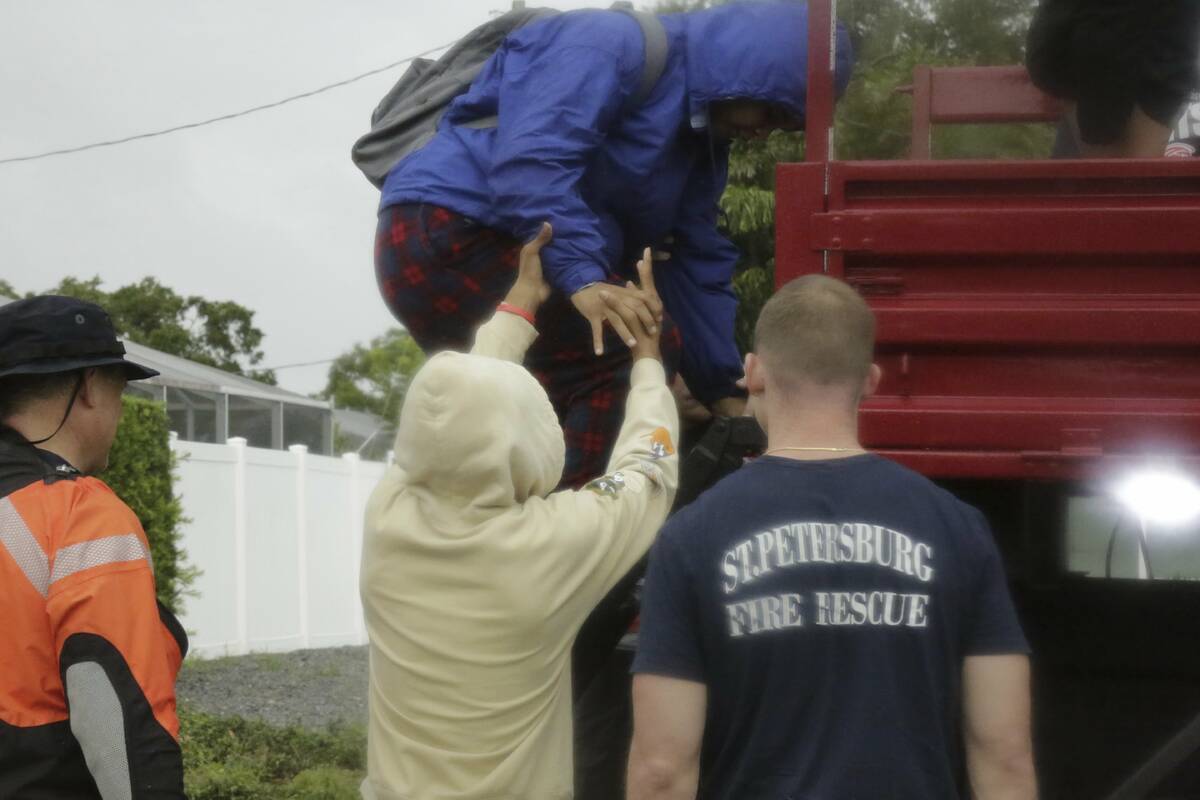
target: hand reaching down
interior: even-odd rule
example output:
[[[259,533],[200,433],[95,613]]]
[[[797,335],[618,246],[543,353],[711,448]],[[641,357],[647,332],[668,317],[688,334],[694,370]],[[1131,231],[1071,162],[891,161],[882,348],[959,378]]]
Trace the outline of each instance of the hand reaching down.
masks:
[[[625,287],[602,285],[600,295],[605,306],[612,312],[629,319],[628,325],[632,337],[624,337],[632,350],[634,359],[647,357],[661,360],[660,345],[662,313],[662,304],[655,286],[653,274],[653,256],[650,248],[646,248],[642,258],[637,265],[639,283],[628,282]]]
[[[648,248],[643,258],[638,264],[639,278],[643,288],[639,288],[631,283],[623,287],[615,284],[598,283],[584,288],[571,296],[571,301],[591,325],[595,352],[598,356],[603,354],[603,326],[606,321],[629,347],[634,348],[639,341],[635,329],[641,330],[657,337],[659,325],[663,318],[663,306],[653,286],[652,267],[653,257]],[[645,291],[646,275],[650,275],[650,292]]]

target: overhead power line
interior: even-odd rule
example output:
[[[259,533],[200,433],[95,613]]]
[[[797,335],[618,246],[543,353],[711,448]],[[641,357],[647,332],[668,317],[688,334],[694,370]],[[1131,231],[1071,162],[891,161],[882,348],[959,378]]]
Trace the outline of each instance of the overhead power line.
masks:
[[[185,130],[198,128],[268,110],[339,88],[387,71],[422,57],[434,54],[451,46],[451,42],[336,82],[274,101],[219,116],[157,130],[145,132],[111,140],[99,141],[77,146],[21,156],[0,159],[0,165],[37,160],[158,137]]]
[[[292,363],[269,367],[265,367],[259,368],[265,371],[275,371],[287,369],[321,365],[331,363],[337,360],[337,356],[330,358],[311,361]]]

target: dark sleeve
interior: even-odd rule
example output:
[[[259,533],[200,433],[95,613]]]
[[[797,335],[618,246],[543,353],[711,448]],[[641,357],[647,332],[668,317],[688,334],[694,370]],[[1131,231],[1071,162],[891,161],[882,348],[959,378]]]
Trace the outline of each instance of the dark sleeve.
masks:
[[[123,655],[108,640],[94,634],[78,633],[68,638],[60,656],[61,671],[69,709],[70,727],[84,754],[88,768],[103,800],[128,798],[132,800],[172,800],[184,797],[182,755],[179,743],[159,722]]]
[[[725,185],[725,153],[720,153],[716,171],[708,164],[693,170],[685,189],[683,206],[673,232],[672,259],[655,272],[659,290],[667,309],[682,334],[683,350],[680,371],[693,395],[706,406],[725,397],[742,395],[735,383],[742,375],[742,360],[733,335],[738,301],[732,288],[732,278],[740,251],[718,231],[719,201]]]
[[[964,639],[964,655],[991,655],[1028,653],[1030,649],[1020,625],[1010,593],[1001,557],[987,523],[980,512],[970,508],[976,530],[976,540],[982,549],[970,590],[971,604],[965,615],[967,626]]]
[[[648,673],[705,683],[705,672],[700,636],[700,625],[695,581],[685,561],[685,553],[678,544],[681,517],[677,514],[663,531],[651,552],[643,595],[637,651],[632,669],[636,673]]]

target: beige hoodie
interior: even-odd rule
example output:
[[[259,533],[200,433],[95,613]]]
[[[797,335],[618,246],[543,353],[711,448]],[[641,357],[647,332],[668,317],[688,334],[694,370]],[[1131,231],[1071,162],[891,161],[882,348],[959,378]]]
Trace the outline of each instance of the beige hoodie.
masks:
[[[499,313],[479,330],[472,354],[443,353],[433,357],[414,378],[401,413],[393,465],[372,494],[367,513],[361,588],[370,643],[370,709],[368,774],[363,796],[380,800],[559,800],[572,797],[571,646],[586,616],[614,584],[645,554],[671,505],[677,483],[677,413],[659,361],[641,358],[633,366],[626,415],[606,476],[582,490],[550,493],[560,480],[564,459],[563,435],[544,389],[519,364],[537,331],[516,315]]]

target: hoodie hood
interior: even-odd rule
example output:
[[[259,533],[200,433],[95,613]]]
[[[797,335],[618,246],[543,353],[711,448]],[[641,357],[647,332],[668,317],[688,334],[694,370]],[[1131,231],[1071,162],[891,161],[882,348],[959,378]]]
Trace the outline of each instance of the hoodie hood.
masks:
[[[776,3],[735,3],[683,15],[686,25],[687,80],[690,117],[694,128],[707,127],[707,107],[712,102],[729,99],[749,99],[774,103],[783,107],[798,120],[804,120],[807,88],[807,4]],[[839,98],[849,81],[852,65],[852,50],[846,30],[838,24],[835,92]]]
[[[564,436],[544,388],[518,364],[487,357],[448,352],[434,356],[417,373],[407,393],[400,417],[395,447],[397,465],[405,472],[406,486],[419,490],[435,502],[445,499],[459,508],[505,508],[553,491],[561,479],[565,456]]]

